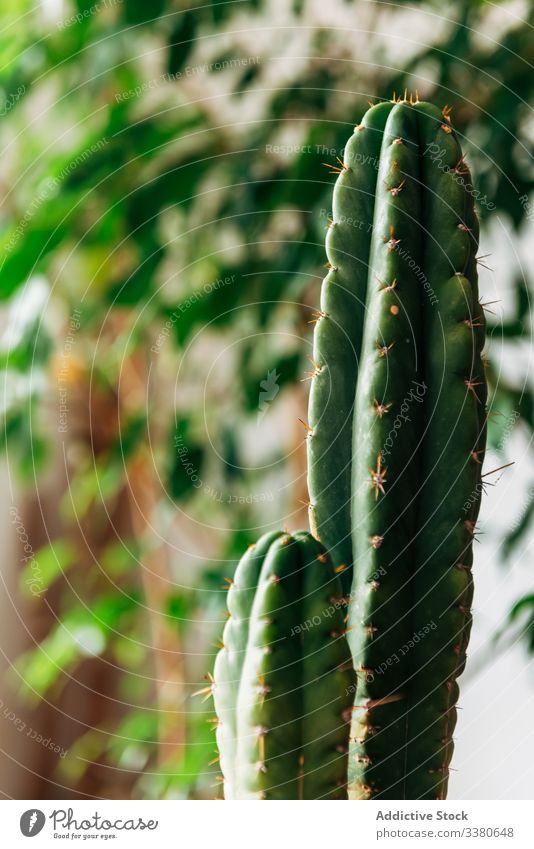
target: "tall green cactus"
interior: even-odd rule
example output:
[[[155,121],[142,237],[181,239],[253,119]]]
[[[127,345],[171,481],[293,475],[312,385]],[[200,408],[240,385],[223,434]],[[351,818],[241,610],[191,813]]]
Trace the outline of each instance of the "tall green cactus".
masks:
[[[329,271],[323,285],[314,338],[314,365],[309,414],[309,478],[311,526],[337,563],[351,565],[350,642],[358,678],[349,767],[351,795],[357,798],[426,799],[445,798],[458,692],[456,678],[463,669],[470,625],[472,547],[481,489],[481,467],[484,455],[486,387],[481,353],[484,342],[484,317],[478,300],[476,258],[478,226],[469,185],[469,173],[446,108],[443,113],[430,104],[404,100],[371,107],[347,144],[334,192],[333,213],[326,240]]]
[[[218,720],[217,737],[226,799],[347,799],[348,742],[355,684],[350,652],[345,635],[345,605],[338,576],[323,547],[307,533],[288,534],[276,532],[265,535],[247,551],[238,566],[228,594],[229,618],[223,633],[223,646],[216,659],[212,688]]]

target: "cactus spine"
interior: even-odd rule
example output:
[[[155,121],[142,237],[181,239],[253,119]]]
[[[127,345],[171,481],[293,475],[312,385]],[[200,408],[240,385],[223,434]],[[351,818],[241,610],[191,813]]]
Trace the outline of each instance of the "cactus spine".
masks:
[[[228,594],[229,618],[223,633],[223,646],[216,659],[212,690],[218,719],[217,738],[226,799],[346,799],[348,741],[355,686],[350,650],[345,635],[345,605],[338,576],[323,547],[307,533],[290,534],[276,532],[265,535],[247,551],[238,566]]]
[[[445,798],[458,692],[456,679],[463,669],[470,626],[472,545],[481,489],[481,465],[484,457],[486,388],[481,354],[484,341],[484,313],[478,301],[476,259],[478,228],[472,198],[466,187],[470,176],[447,111],[407,99],[372,106],[348,143],[334,192],[333,215],[326,242],[329,272],[324,281],[314,337],[314,365],[309,414],[309,477],[311,526],[338,564],[352,564],[349,640],[358,678],[349,767],[351,794],[354,798],[425,799]]]

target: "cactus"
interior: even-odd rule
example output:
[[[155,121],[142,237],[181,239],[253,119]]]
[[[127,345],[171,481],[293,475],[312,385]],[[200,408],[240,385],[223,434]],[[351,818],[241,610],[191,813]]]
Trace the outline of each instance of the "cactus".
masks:
[[[287,799],[348,798],[368,799],[444,799],[446,793],[458,694],[457,678],[463,669],[471,621],[473,541],[481,494],[486,422],[486,387],[482,357],[485,323],[477,289],[478,225],[469,188],[469,172],[448,112],[407,97],[370,108],[347,145],[339,168],[327,238],[328,274],[323,283],[320,309],[316,314],[308,434],[310,520],[314,538],[303,532],[266,534],[242,558],[228,596],[229,616],[211,687],[218,717],[217,733],[225,795],[229,799]],[[345,636],[343,604],[349,603],[348,643]],[[347,764],[348,731],[352,716],[350,748]]]
[[[463,669],[471,621],[472,579],[472,545],[480,498],[485,441],[486,387],[481,353],[484,342],[484,312],[478,301],[476,256],[478,231],[467,167],[448,111],[407,98],[371,107],[347,144],[334,191],[333,211],[326,242],[329,270],[322,286],[320,311],[316,315],[308,441],[311,530],[351,578],[349,639],[358,678],[349,759],[349,796],[370,799],[445,799],[458,693],[456,679]]]
[[[223,633],[223,646],[216,659],[212,690],[217,714],[217,737],[225,799],[346,799],[348,741],[355,684],[350,652],[345,635],[345,605],[338,577],[322,546],[306,532],[290,534],[276,532],[265,535],[246,552],[239,564],[228,593],[229,618]]]

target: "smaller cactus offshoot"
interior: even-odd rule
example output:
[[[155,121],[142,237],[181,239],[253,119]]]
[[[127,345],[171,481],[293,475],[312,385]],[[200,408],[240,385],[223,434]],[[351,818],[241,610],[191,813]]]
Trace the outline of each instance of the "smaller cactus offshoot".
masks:
[[[339,578],[324,548],[306,532],[290,534],[275,531],[265,535],[247,551],[238,566],[228,594],[229,618],[224,630],[223,645],[216,659],[212,688],[218,720],[217,736],[225,799],[346,799],[348,745],[355,678],[345,632],[346,607]]]

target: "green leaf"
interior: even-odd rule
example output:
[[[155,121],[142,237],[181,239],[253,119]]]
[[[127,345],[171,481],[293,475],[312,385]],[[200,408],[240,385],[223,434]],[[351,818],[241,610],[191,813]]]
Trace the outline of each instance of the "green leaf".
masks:
[[[511,530],[505,535],[502,546],[503,556],[508,559],[527,533],[531,526],[534,516],[534,484],[528,489],[528,496],[526,504],[522,506],[522,511],[517,519],[511,525]]]
[[[190,428],[191,422],[189,418],[182,418],[176,423],[172,441],[172,450],[170,466],[167,482],[167,488],[172,498],[178,501],[192,495],[196,488],[195,484],[198,481],[204,455],[204,449],[198,439],[190,436]]]
[[[26,564],[22,571],[19,581],[19,590],[26,595],[40,595],[51,587],[53,583],[65,574],[76,563],[76,553],[71,543],[64,539],[58,539],[37,551],[34,558]]]
[[[521,636],[527,640],[529,652],[534,654],[534,594],[530,594],[525,596],[515,603],[512,608],[509,615],[509,622],[513,623],[526,613],[527,617],[523,619],[523,626],[521,630]]]
[[[199,18],[198,11],[193,11],[190,8],[176,14],[176,22],[172,30],[169,38],[168,67],[169,73],[176,75],[181,72],[193,48]]]

